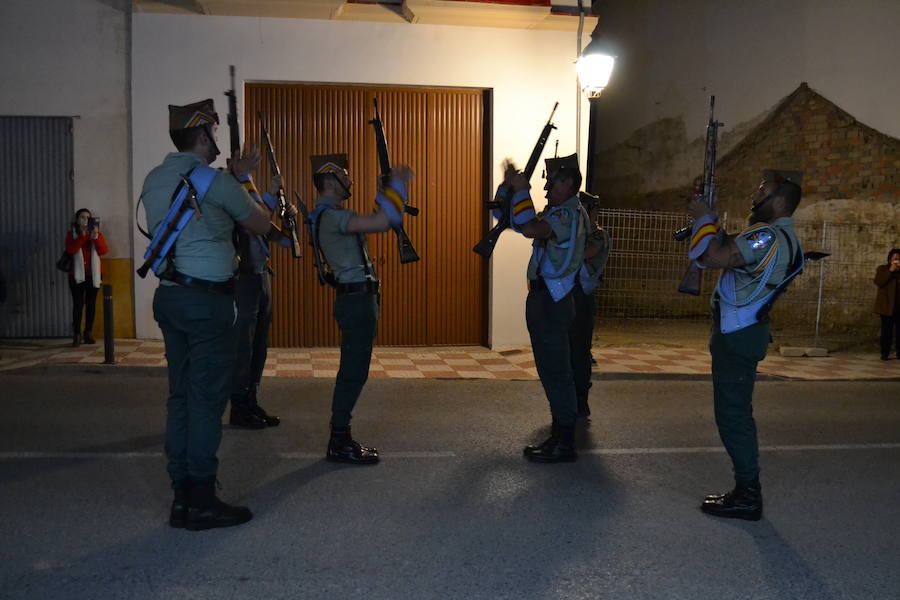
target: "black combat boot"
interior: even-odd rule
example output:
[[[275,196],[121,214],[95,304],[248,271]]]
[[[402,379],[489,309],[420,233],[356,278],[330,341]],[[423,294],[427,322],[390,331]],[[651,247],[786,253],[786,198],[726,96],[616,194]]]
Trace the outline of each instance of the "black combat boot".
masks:
[[[577,417],[580,419],[588,419],[591,414],[590,406],[589,408],[587,397],[577,397]]]
[[[214,528],[236,526],[247,522],[252,519],[252,512],[246,507],[228,505],[217,498],[215,492],[216,479],[212,479],[192,480],[190,491],[188,512],[185,527],[192,532]]]
[[[274,427],[280,425],[280,418],[277,416],[268,414],[261,406],[255,405],[251,410],[252,413],[263,421],[267,427]]]
[[[253,430],[265,429],[267,425],[265,420],[253,411],[254,410],[241,404],[236,404],[232,398],[229,423],[231,426]]]
[[[92,335],[92,332],[89,330],[85,330],[83,334],[83,343],[89,345],[96,344],[96,341]]]
[[[174,494],[174,498],[171,507],[169,521],[170,526],[174,528],[184,528],[186,524],[190,497],[190,479],[185,479],[171,483]]]
[[[280,425],[280,417],[268,414],[258,403],[257,396],[257,386],[253,384],[250,388],[247,405],[250,407],[250,412],[264,422],[267,427],[274,427]]]
[[[577,457],[574,446],[574,426],[561,426],[554,421],[551,427],[551,436],[538,446],[526,446],[523,452],[526,459],[535,462],[551,463],[564,462],[574,462]]]
[[[757,521],[761,518],[763,510],[763,502],[761,492],[761,486],[758,481],[745,485],[736,485],[732,491],[720,494],[707,495],[700,507],[704,513],[725,518],[734,518]]]
[[[353,464],[373,464],[379,461],[377,449],[363,446],[356,441],[352,439],[350,427],[342,429],[332,427],[326,455],[327,460],[338,462],[343,462]]]

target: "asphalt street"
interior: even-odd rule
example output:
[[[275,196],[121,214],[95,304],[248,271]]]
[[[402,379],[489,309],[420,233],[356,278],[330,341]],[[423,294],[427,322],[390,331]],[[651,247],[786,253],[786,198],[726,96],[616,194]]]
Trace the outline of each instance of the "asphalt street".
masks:
[[[720,520],[699,512],[702,495],[731,487],[730,465],[713,426],[709,381],[594,381],[591,422],[580,429],[580,459],[574,464],[536,465],[522,460],[521,447],[545,434],[550,415],[538,381],[415,380],[379,379],[368,382],[352,425],[357,438],[382,450],[383,462],[368,468],[324,462],[331,388],[330,380],[265,378],[262,404],[283,419],[281,427],[256,432],[225,428],[220,456],[221,498],[250,506],[256,517],[245,526],[194,533],[166,526],[170,495],[162,450],[166,378],[157,370],[55,367],[0,375],[2,414],[0,431],[0,598],[85,598],[265,598],[468,599],[472,598],[775,599],[899,599],[900,583],[900,382],[758,382],[755,408],[759,427],[765,516],[760,522]]]

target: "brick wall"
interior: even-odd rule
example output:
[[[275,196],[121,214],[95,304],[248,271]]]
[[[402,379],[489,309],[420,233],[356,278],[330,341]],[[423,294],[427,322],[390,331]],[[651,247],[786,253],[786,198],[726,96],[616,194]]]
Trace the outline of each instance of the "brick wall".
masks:
[[[803,172],[803,202],[794,217],[804,225],[798,229],[805,250],[822,250],[832,253],[825,265],[827,275],[821,331],[848,340],[875,341],[877,320],[870,311],[876,290],[871,280],[875,267],[883,263],[888,249],[900,246],[900,141],[863,124],[803,83],[737,139],[734,130],[720,142],[717,169],[720,213],[728,212],[732,231],[749,211],[749,194],[758,186],[764,168],[795,170]],[[601,194],[610,208],[684,212],[692,181],[702,167],[702,137],[686,142],[697,167],[685,175],[682,186],[656,192],[636,193],[622,182],[649,181],[653,178],[644,174],[612,173],[601,187]],[[806,274],[796,282],[774,315],[784,321],[797,320],[797,302],[809,308],[801,321],[808,323],[815,315],[819,267],[811,263]],[[661,127],[642,128],[644,149],[661,148],[670,143],[678,127],[669,120]],[[658,144],[646,143],[648,134],[664,132]],[[634,147],[625,143],[617,150],[625,155],[633,155]],[[634,160],[606,163],[634,169]],[[624,278],[642,278],[641,272],[621,274]],[[644,168],[653,168],[651,160]]]
[[[727,135],[720,141],[717,168],[720,209],[743,214],[747,211],[749,194],[759,183],[762,171],[768,167],[803,171],[804,211],[849,222],[855,221],[854,216],[841,210],[828,216],[808,207],[818,202],[836,199],[895,204],[900,197],[900,141],[866,126],[803,83],[776,106],[739,141]],[[628,185],[622,182],[654,181],[653,169],[664,156],[638,163],[620,158],[634,153],[634,143],[627,142],[604,151],[599,160],[608,166],[600,179],[600,191],[610,207],[682,211],[690,189],[690,183],[702,167],[702,136],[685,142],[686,150],[692,150],[694,169],[680,169],[684,177],[679,186],[660,191],[642,192],[640,186]],[[677,128],[672,119],[664,119],[659,125],[643,128],[639,135],[660,137],[655,146],[668,147]],[[652,141],[645,146],[653,150]]]

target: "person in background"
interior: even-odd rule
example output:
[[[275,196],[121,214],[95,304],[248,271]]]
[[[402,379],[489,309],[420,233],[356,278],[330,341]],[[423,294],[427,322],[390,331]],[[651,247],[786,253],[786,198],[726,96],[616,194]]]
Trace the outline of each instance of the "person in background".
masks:
[[[270,278],[273,273],[268,264],[270,256],[270,240],[289,247],[289,239],[280,233],[271,232],[265,235],[255,235],[238,226],[236,230],[240,272],[236,286],[237,322],[237,344],[233,372],[231,395],[230,425],[246,429],[257,430],[280,425],[280,418],[267,412],[259,405],[257,397],[266,361],[273,310]],[[275,202],[274,196],[282,185],[281,177],[274,177],[273,190],[260,197],[257,193],[250,196],[267,212]],[[296,217],[297,209],[288,202],[287,213],[291,218]]]
[[[874,312],[881,316],[881,329],[880,344],[881,360],[888,360],[892,344],[894,346],[896,358],[900,358],[900,248],[892,248],[888,254],[887,264],[877,266],[873,281],[878,287],[874,309]]]
[[[611,249],[611,240],[609,234],[597,224],[597,216],[600,206],[600,198],[586,192],[579,192],[578,197],[584,211],[587,225],[585,240],[584,262],[580,267],[572,293],[575,309],[575,316],[569,334],[570,349],[577,401],[577,412],[579,420],[585,421],[589,419],[591,412],[588,402],[588,395],[592,386],[591,379],[592,367],[596,362],[591,354],[596,308],[595,292],[601,283]],[[555,159],[547,159],[548,173],[550,172],[550,161]]]
[[[65,244],[66,252],[73,255],[72,266],[69,271],[68,281],[73,300],[72,324],[73,328],[73,347],[79,346],[82,342],[86,344],[96,344],[92,331],[96,309],[96,295],[101,283],[101,258],[109,250],[100,228],[100,220],[93,217],[91,211],[83,207],[75,213],[70,230],[66,235]],[[83,335],[81,327],[83,311],[85,315]]]

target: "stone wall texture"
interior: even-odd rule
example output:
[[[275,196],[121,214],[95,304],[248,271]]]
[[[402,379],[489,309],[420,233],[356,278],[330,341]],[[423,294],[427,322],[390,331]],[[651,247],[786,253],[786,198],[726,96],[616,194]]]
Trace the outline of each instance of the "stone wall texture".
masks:
[[[866,126],[804,83],[750,126],[745,123],[720,140],[717,167],[719,212],[729,214],[729,230],[737,229],[749,209],[749,195],[759,184],[764,168],[802,171],[803,200],[795,216],[804,249],[830,252],[825,264],[810,263],[805,274],[794,284],[773,316],[783,324],[803,314],[804,328],[810,329],[818,311],[820,333],[840,339],[842,346],[855,339],[864,345],[877,336],[877,318],[871,312],[876,289],[871,280],[876,266],[883,263],[888,250],[900,244],[900,141]],[[627,141],[606,151],[602,160],[607,161],[599,191],[608,208],[683,212],[695,178],[700,175],[705,135],[689,140],[679,119],[665,119],[635,132]],[[662,191],[640,192],[653,186],[654,179],[669,179],[680,171],[682,184]],[[683,153],[688,146],[693,170],[670,158]],[[638,279],[640,272],[621,274],[625,278]],[[823,298],[819,308],[820,278]]]

